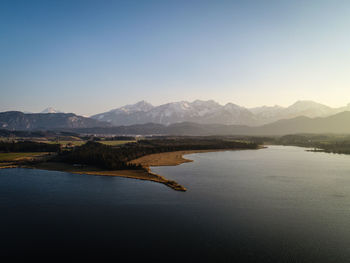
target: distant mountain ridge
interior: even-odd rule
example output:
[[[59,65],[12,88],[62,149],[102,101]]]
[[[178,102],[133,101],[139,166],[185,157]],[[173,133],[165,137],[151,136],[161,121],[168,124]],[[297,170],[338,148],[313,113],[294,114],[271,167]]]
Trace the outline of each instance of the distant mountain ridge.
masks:
[[[197,100],[190,103],[185,101],[164,104],[159,106],[154,106],[144,101],[129,105],[100,114],[95,115],[90,118],[76,115],[72,113],[25,113],[14,111],[0,113],[0,129],[29,131],[34,130],[64,130],[81,129],[87,132],[99,133],[136,134],[159,134],[198,135],[215,134],[279,135],[304,132],[317,133],[321,132],[348,133],[347,126],[350,121],[349,115],[350,105],[338,108],[332,108],[325,105],[310,101],[299,101],[288,107],[275,106],[271,107],[266,106],[248,109],[232,103],[221,105],[213,100],[205,101]],[[48,108],[43,112],[57,112],[53,108]]]
[[[97,120],[76,115],[72,113],[49,113],[25,114],[21,112],[12,111],[0,113],[0,129],[24,131],[45,130],[67,131],[80,133],[95,134],[143,135],[242,135],[254,135],[258,136],[273,135],[281,135],[301,133],[335,133],[350,134],[350,111],[346,111],[326,117],[319,117],[313,118],[302,116],[289,119],[278,120],[278,121],[260,126],[233,125],[217,124],[204,124],[192,122],[184,122],[167,125],[153,123],[129,125],[130,126],[113,126],[109,123],[103,122]]]
[[[114,125],[129,125],[136,124],[155,123],[167,125],[182,122],[193,122],[205,124],[223,123],[226,124],[241,124],[254,125],[255,121],[255,117],[249,110],[234,104],[230,103],[223,106],[212,100],[207,101],[195,100],[197,101],[189,102],[183,101],[164,104],[158,106],[154,106],[144,101],[139,102],[133,105],[129,105],[103,113],[92,116],[91,117],[98,120],[106,121]]]
[[[150,123],[144,124],[139,124],[127,126],[122,126],[103,128],[98,128],[76,129],[77,132],[88,133],[110,134],[131,135],[186,135],[191,136],[202,135],[236,135],[259,136],[278,136],[290,134],[306,133],[323,134],[329,133],[340,134],[350,134],[350,111],[346,111],[330,116],[313,118],[301,116],[290,119],[279,120],[279,121],[261,126],[253,127],[238,125],[208,124],[201,124],[190,122],[177,123],[166,126],[166,125]]]
[[[193,122],[203,124],[245,125],[252,126],[258,126],[270,123],[283,119],[290,119],[300,116],[313,117],[324,117],[336,114],[345,111],[350,110],[350,104],[344,107],[338,108],[332,108],[322,104],[311,101],[299,101],[288,107],[282,107],[277,105],[272,107],[266,106],[258,107],[249,109],[232,103],[227,103],[226,105],[222,105],[212,100],[204,101],[200,100],[196,100],[192,102],[183,101],[164,104],[158,106],[154,106],[146,101],[141,101],[135,104],[125,106],[107,112],[94,115],[90,118],[108,122],[115,126],[126,125],[153,123],[168,125],[176,123],[187,122]]]
[[[57,129],[78,128],[101,127],[107,127],[111,125],[109,123],[103,122],[97,120],[76,115],[72,113],[34,113],[26,114],[21,112],[15,111],[10,111],[6,112],[0,112],[0,129],[17,130],[38,130]]]

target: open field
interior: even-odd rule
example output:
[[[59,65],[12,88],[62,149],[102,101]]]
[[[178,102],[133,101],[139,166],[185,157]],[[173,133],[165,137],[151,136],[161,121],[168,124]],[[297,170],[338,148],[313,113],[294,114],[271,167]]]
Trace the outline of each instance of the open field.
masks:
[[[100,143],[107,145],[113,146],[122,145],[128,143],[137,142],[133,140],[113,140],[109,141],[107,140],[105,141],[97,141]]]
[[[24,152],[20,153],[0,153],[0,169],[9,168],[13,168],[17,167],[22,163],[27,161],[38,160],[42,160],[49,154],[46,152]]]
[[[30,152],[28,153],[0,153],[0,162],[7,162],[24,160],[30,158],[34,158],[43,156],[47,154],[48,153],[38,152]]]
[[[39,141],[42,142],[50,144],[58,144],[56,143],[60,144],[65,147],[66,146],[70,144],[74,146],[80,146],[87,142],[83,140],[78,141],[80,140],[69,140],[65,141]]]
[[[80,146],[86,143],[88,141],[84,140],[64,140],[60,141],[40,141],[42,142],[52,144],[60,143],[63,147],[71,145],[74,146]],[[114,146],[121,145],[132,142],[136,142],[132,140],[102,140],[97,142],[106,145]]]

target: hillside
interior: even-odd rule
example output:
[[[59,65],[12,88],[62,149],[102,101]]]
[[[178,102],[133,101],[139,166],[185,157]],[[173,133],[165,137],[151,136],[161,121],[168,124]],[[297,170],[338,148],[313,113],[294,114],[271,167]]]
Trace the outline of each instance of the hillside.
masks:
[[[269,135],[279,135],[301,133],[337,133],[339,134],[350,133],[350,111],[346,111],[328,117],[320,118],[297,117],[292,119],[282,120],[266,125],[254,129],[254,134]]]
[[[15,111],[11,111],[7,112],[0,112],[0,128],[10,130],[43,130],[66,129],[82,128],[97,127],[106,127],[110,126],[110,124],[93,119],[80,116],[76,115],[72,113],[40,113],[26,114],[21,112]]]
[[[279,120],[273,123],[257,127],[252,127],[240,125],[205,124],[201,124],[190,122],[185,122],[173,124],[167,126],[153,123],[105,128],[78,129],[74,131],[85,133],[114,134],[119,134],[126,135],[130,134],[135,135],[214,135],[280,135],[302,133],[350,133],[350,112],[346,111],[332,116],[320,118],[298,117],[290,119]]]

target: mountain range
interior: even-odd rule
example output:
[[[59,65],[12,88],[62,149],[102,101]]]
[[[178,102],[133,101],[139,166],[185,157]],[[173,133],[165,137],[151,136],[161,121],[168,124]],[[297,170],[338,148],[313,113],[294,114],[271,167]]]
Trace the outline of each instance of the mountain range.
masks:
[[[339,134],[350,134],[350,111],[346,111],[330,116],[313,118],[301,116],[289,119],[280,120],[266,125],[251,127],[253,126],[215,124],[202,124],[191,122],[185,122],[166,125],[152,123],[131,125],[127,126],[118,126],[108,127],[76,129],[75,131],[79,133],[133,135],[176,135],[197,136],[220,135],[236,135],[259,136],[278,136],[282,135],[303,133],[324,134],[330,133]]]
[[[221,105],[213,100],[205,101],[198,100],[191,102],[183,101],[154,106],[144,100],[132,105],[127,105],[107,112],[88,117],[79,116],[73,113],[63,113],[51,108],[47,108],[41,113],[23,113],[18,111],[0,112],[0,129],[28,131],[39,130],[60,130],[87,133],[112,134],[161,134],[184,135],[226,135],[230,134],[245,135],[279,135],[295,133],[350,133],[350,105],[338,108],[334,108],[311,101],[299,101],[288,107],[274,106],[265,106],[254,108],[247,108],[231,103]]]
[[[184,122],[193,122],[203,124],[245,125],[250,126],[258,126],[270,123],[283,119],[290,119],[295,117],[302,116],[313,118],[318,117],[327,117],[341,112],[350,110],[350,104],[344,107],[334,108],[318,103],[311,101],[298,101],[289,107],[273,106],[265,106],[253,108],[246,108],[233,103],[229,103],[222,105],[212,100],[204,101],[196,100],[192,102],[183,101],[164,104],[158,106],[154,106],[145,101],[141,101],[135,104],[125,106],[106,112],[91,116],[93,118],[102,121],[108,122],[115,126],[152,123],[167,125]]]

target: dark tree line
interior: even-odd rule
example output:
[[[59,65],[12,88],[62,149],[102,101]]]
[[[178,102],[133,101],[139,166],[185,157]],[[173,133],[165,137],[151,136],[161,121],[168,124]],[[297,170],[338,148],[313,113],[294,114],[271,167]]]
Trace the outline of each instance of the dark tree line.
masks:
[[[90,141],[85,144],[81,146],[75,148],[71,151],[62,152],[58,157],[60,161],[67,162],[73,164],[80,164],[91,165],[106,169],[112,170],[129,169],[136,169],[141,167],[133,164],[129,164],[125,155],[125,151],[118,149],[92,141]]]

